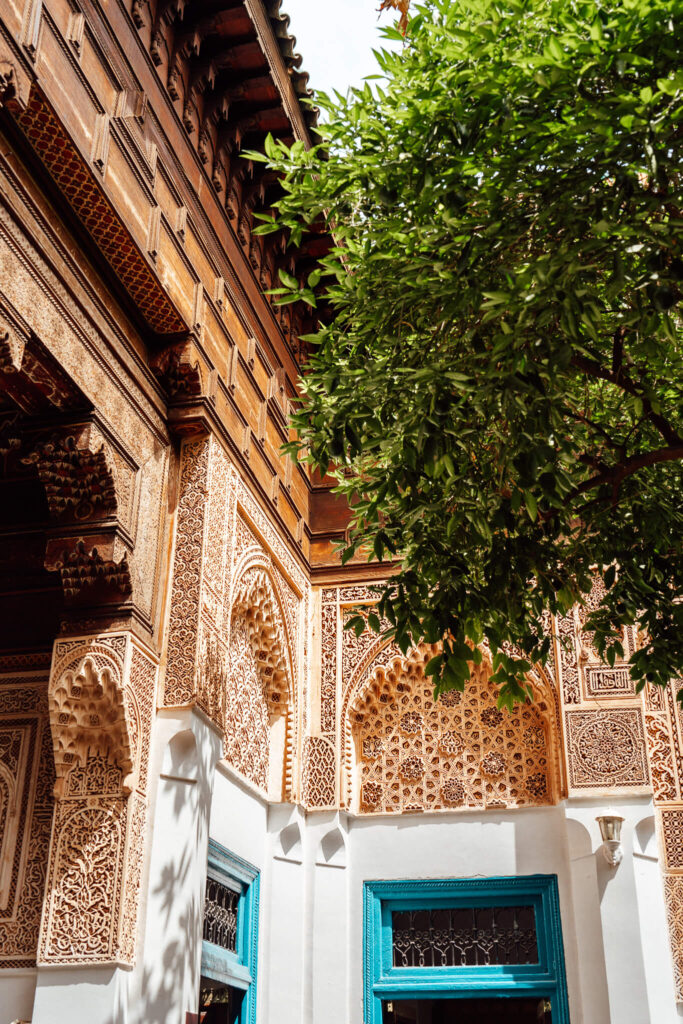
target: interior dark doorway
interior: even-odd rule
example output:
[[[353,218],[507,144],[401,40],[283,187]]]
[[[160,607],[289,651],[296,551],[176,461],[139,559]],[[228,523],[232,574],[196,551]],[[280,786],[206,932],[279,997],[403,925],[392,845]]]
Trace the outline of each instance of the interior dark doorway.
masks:
[[[499,998],[422,999],[415,1000],[385,1001],[382,1007],[382,1024],[553,1024],[550,1000],[534,998]]]

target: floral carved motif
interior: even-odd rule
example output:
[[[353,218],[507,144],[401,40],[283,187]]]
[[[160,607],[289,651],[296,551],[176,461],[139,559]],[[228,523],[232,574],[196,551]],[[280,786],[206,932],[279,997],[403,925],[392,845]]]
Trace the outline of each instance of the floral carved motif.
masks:
[[[155,698],[156,665],[132,642],[130,634],[103,635],[56,643],[49,689],[49,704],[57,779],[52,841],[39,946],[38,961],[45,964],[134,962],[137,908],[143,850],[150,730]]]
[[[322,607],[321,643],[322,649],[321,674],[321,727],[324,732],[332,732],[336,726],[337,659],[337,621],[338,617],[336,601],[324,601]]]
[[[270,722],[269,708],[254,654],[248,627],[244,618],[238,616],[232,622],[229,649],[229,671],[226,683],[225,706],[225,759],[243,775],[262,789],[267,791],[269,770]]]
[[[648,755],[654,798],[655,802],[672,802],[679,799],[679,791],[673,757],[671,731],[666,713],[645,712],[645,725],[648,747]]]
[[[558,617],[556,626],[557,630],[557,648],[559,664],[555,667],[560,670],[556,673],[562,682],[563,699],[565,704],[580,704],[581,696],[576,635],[577,630],[575,616],[571,612],[569,615]]]
[[[509,807],[554,802],[560,787],[554,771],[555,719],[545,694],[537,691],[535,703],[517,707],[512,713],[497,711],[495,692],[488,682],[491,669],[488,657],[474,672],[465,692],[455,700],[434,702],[432,682],[424,676],[424,666],[437,649],[426,646],[413,650],[407,657],[397,656],[388,665],[376,667],[364,686],[358,690],[348,706],[348,727],[357,751],[360,810],[367,812],[400,812],[461,807]],[[536,743],[528,748],[523,737],[531,732]]]
[[[676,998],[677,1002],[683,1002],[683,875],[665,875],[664,882],[665,899],[671,944]]]
[[[164,701],[165,705],[183,705],[193,700],[196,665],[196,642],[199,626],[201,572],[208,477],[209,439],[196,440],[183,443],[178,520],[169,629],[168,659],[165,682]]]
[[[607,710],[597,709],[588,711],[570,710],[566,712],[566,721],[570,786],[576,788],[615,787],[645,787],[649,785],[649,777],[642,717],[640,710],[636,708]]]

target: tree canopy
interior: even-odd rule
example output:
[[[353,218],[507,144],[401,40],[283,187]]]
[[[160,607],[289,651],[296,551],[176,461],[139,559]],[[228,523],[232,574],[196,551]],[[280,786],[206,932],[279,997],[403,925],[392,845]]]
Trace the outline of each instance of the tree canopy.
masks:
[[[622,655],[619,639],[624,625],[638,624],[645,641],[629,662],[635,680],[662,683],[683,672],[683,346],[679,307],[682,283],[683,0],[430,0],[413,8],[403,35],[396,26],[386,33],[405,40],[399,52],[380,52],[381,79],[346,95],[316,97],[326,114],[321,143],[310,150],[269,139],[266,159],[281,176],[285,193],[259,231],[286,230],[293,244],[323,218],[337,244],[303,280],[282,272],[278,301],[324,302],[335,314],[313,337],[294,423],[299,439],[291,447],[323,473],[332,471],[352,510],[343,558],[360,552],[398,565],[380,592],[373,628],[384,615],[400,645],[443,640],[443,653],[428,665],[438,690],[464,686],[483,637],[491,645],[501,704],[525,698],[524,676],[532,663],[549,657],[547,614],[563,614],[588,594],[596,575],[604,581],[605,597],[586,623],[608,663]]]

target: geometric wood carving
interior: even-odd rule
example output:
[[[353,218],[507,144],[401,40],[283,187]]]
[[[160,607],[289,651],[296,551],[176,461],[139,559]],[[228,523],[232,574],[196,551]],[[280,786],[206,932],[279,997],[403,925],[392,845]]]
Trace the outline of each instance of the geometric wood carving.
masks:
[[[149,325],[160,334],[177,334],[188,328],[165,291],[151,271],[128,230],[98,183],[64,127],[38,87],[33,85],[29,100],[24,110],[12,99],[6,105],[29,142],[45,166],[77,217],[92,237]]]

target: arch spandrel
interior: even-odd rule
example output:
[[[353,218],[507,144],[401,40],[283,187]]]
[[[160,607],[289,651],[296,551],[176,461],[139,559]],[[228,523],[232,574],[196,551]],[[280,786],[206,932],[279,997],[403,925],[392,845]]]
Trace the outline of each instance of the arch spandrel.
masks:
[[[423,645],[407,654],[371,668],[349,696],[344,724],[346,763],[346,802],[363,813],[403,813],[411,811],[470,809],[503,809],[555,803],[563,793],[556,693],[540,669],[529,674],[528,680],[534,692],[534,702],[516,706],[512,712],[496,707],[496,688],[490,684],[491,660],[486,649],[480,666],[474,666],[464,693],[452,691],[433,702],[433,682],[424,675],[424,666],[439,648]]]

